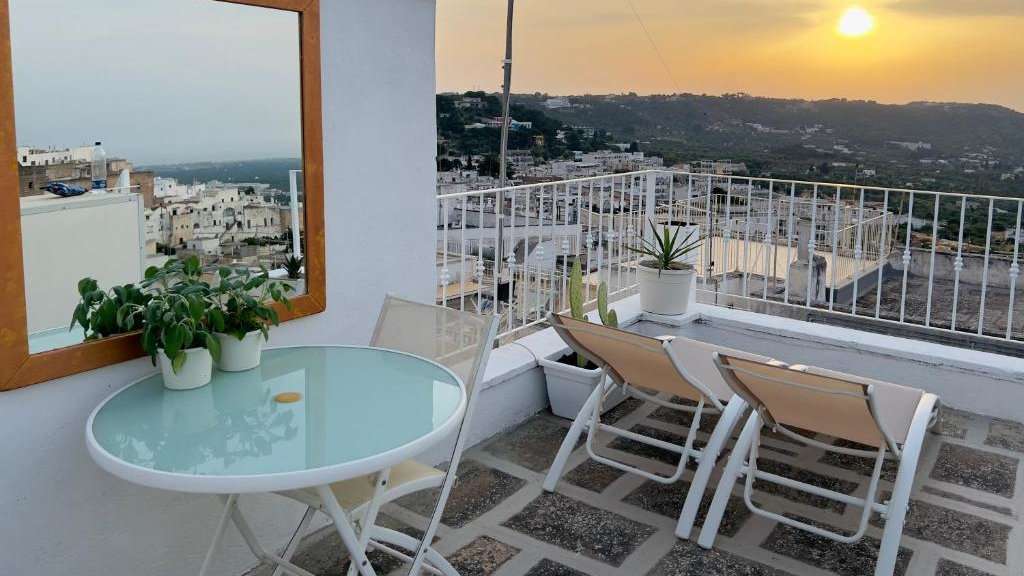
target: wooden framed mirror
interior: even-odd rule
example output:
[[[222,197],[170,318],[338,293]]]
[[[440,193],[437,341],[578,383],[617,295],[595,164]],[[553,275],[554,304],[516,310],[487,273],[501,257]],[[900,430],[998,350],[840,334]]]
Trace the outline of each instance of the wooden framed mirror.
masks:
[[[0,0],[0,144],[5,152],[0,173],[0,390],[10,390],[142,356],[137,332],[89,340],[69,329],[80,277],[93,276],[103,288],[139,281],[145,269],[173,257],[197,255],[212,275],[219,265],[265,267],[297,288],[291,310],[279,309],[283,321],[325,310],[325,291],[319,0]]]

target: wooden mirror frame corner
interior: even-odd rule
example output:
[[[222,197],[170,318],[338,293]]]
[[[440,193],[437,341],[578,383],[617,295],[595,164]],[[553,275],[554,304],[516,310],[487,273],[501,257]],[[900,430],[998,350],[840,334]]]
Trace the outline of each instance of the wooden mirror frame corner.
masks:
[[[22,247],[18,166],[15,119],[9,0],[0,0],[0,148],[9,151],[0,161],[0,217],[0,304],[0,391],[11,390],[133,359],[143,356],[138,333],[128,333],[34,354],[29,353],[28,330]],[[321,70],[319,0],[212,0],[297,13],[300,46],[301,112],[304,198],[306,292],[292,299],[291,311],[278,306],[281,322],[322,312],[326,307],[326,278],[325,261]]]

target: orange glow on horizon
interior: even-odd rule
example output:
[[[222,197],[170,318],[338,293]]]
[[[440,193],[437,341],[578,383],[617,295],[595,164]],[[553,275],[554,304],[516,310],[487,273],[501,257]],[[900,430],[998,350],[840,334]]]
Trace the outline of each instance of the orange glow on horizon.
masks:
[[[972,12],[969,3],[959,12],[900,9],[893,2],[862,0],[861,8],[873,21],[867,33],[861,15],[846,24],[860,36],[841,35],[842,22],[853,7],[845,0],[820,0],[812,3],[753,0],[739,4],[717,0],[691,0],[684,11],[676,0],[633,0],[671,73],[666,72],[628,7],[619,0],[572,0],[558,3],[522,2],[516,3],[513,91],[568,94],[636,92],[642,94],[682,92],[715,94],[741,92],[770,97],[819,99],[830,98],[865,99],[897,103],[920,100],[994,103],[1024,110],[1024,36],[1018,32],[1024,23],[1024,8],[997,15],[980,10]],[[500,90],[505,0],[443,0],[438,3],[437,38],[437,90]]]

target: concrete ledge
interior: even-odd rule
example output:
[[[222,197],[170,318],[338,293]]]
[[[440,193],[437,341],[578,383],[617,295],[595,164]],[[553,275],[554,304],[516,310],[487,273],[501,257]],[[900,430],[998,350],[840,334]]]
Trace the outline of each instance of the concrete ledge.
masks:
[[[760,347],[755,352],[766,353],[785,361],[815,364],[815,357],[825,367],[919,387],[940,395],[944,404],[982,414],[1024,421],[1024,363],[1019,358],[846,328],[691,302],[689,313],[679,316],[661,316],[641,312],[637,295],[613,303],[623,327],[641,321],[664,324],[666,329],[685,330],[707,325],[734,331],[740,336],[723,344],[741,349]],[[515,425],[548,405],[545,378],[537,360],[567,352],[568,348],[552,328],[546,328],[493,350],[486,374],[470,441],[474,444]],[[593,322],[600,322],[594,312],[588,315]]]

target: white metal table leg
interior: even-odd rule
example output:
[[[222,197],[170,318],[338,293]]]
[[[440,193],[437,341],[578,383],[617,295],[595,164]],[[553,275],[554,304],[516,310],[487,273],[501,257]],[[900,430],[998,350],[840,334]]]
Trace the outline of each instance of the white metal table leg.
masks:
[[[300,522],[288,543],[281,554],[281,558],[286,561],[290,562],[296,551],[316,511],[314,507],[308,506]],[[273,572],[272,576],[283,576],[284,570],[279,564]]]
[[[226,512],[230,513],[232,521],[253,554],[262,562],[272,563],[292,576],[314,576],[309,572],[295,565],[288,560],[267,552],[259,542],[237,505],[237,495],[222,496],[226,503]]]
[[[701,454],[701,459],[690,486],[677,525],[675,533],[678,538],[689,539],[707,485],[721,451],[730,437],[735,426],[744,413],[747,406],[745,402],[736,395],[728,403]]]
[[[378,473],[374,479],[374,491],[370,501],[368,502],[363,516],[360,521],[359,544],[364,551],[368,549],[369,543],[380,507],[382,497],[389,483],[390,468]],[[356,576],[356,566],[355,562],[351,562],[346,576]]]
[[[228,521],[231,517],[237,495],[231,495],[226,498],[225,506],[214,535],[198,574],[198,576],[204,576],[206,575],[216,549],[219,547],[220,542],[227,527]]]
[[[316,488],[318,495],[326,508],[325,512],[332,518],[335,528],[348,552],[351,560],[356,566],[361,576],[376,576],[375,570],[370,564],[364,547],[360,546],[360,540],[356,535],[347,515],[341,507],[329,486],[323,485]]]
[[[543,483],[543,489],[548,492],[553,492],[561,476],[567,461],[584,430],[590,423],[595,405],[609,386],[604,379],[601,385],[596,386],[594,390],[581,409],[564,439]]]

